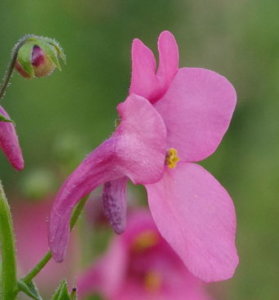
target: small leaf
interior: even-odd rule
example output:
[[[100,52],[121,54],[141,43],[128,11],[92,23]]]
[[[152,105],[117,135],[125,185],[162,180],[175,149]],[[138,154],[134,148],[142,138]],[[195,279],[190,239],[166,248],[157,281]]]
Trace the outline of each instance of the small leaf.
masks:
[[[4,116],[0,114],[0,122],[12,122],[10,123],[14,122],[10,119],[8,119]]]
[[[65,280],[61,282],[58,287],[51,299],[52,300],[72,300],[68,292],[67,284]]]
[[[18,280],[18,286],[20,290],[29,296],[33,299],[38,300],[43,300],[43,299],[40,295],[38,290],[36,286],[33,282],[28,283],[24,283],[26,282],[20,280],[19,282]]]

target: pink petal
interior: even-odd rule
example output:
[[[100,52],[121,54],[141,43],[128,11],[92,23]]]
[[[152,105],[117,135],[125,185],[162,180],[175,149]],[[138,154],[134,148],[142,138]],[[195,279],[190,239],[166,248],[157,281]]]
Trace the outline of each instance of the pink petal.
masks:
[[[214,177],[201,167],[195,164],[180,163],[174,170],[167,169],[163,179],[154,184],[146,185],[151,213],[158,228],[162,235],[169,243],[181,258],[189,270],[196,276],[207,282],[227,279],[232,277],[238,262],[238,258],[235,246],[235,237],[236,225],[235,212],[232,200],[224,188],[218,182]]]
[[[131,179],[133,183],[138,184],[152,183],[157,181],[162,177],[164,169],[164,164],[166,152],[166,141],[167,135],[165,125],[160,115],[149,101],[142,97],[132,94],[127,98],[125,102],[119,104],[117,108],[119,114],[121,118],[121,124],[117,129],[113,136],[119,137],[115,149],[119,161],[118,165],[121,170],[121,172]]]
[[[132,45],[132,73],[130,90],[130,94],[134,93],[135,94],[142,96],[148,99],[153,96],[154,86],[156,90],[157,86],[157,79],[155,74],[156,70],[156,63],[155,58],[152,52],[142,41],[138,39],[134,39]]]
[[[0,122],[0,149],[2,149],[7,158],[12,165],[12,166],[18,170],[22,170],[24,167],[24,162],[21,149],[19,143],[14,124],[9,122]],[[7,118],[7,119],[11,119],[10,118],[8,114],[4,109],[4,108],[0,106],[0,114]]]
[[[96,292],[106,296],[110,299],[112,294],[123,284],[124,277],[126,270],[127,258],[126,254],[125,249],[122,244],[120,239],[115,239],[111,245],[107,253],[101,258],[90,268],[80,276],[79,276],[77,285],[78,287],[78,296],[82,299],[86,296],[92,294]]]
[[[123,233],[126,227],[127,203],[127,197],[126,190],[128,178],[124,177],[119,179],[105,183],[102,197],[104,210],[106,216],[109,220],[115,232],[119,234]]]
[[[127,177],[135,183],[153,183],[160,179],[163,174],[164,166],[166,143],[166,130],[163,122],[159,114],[147,100],[141,97],[134,95],[130,95],[126,101],[118,105],[118,110],[121,118],[121,122],[112,137],[107,140],[91,153],[70,176],[63,185],[55,199],[50,219],[49,242],[55,261],[62,261],[64,256],[69,237],[69,222],[72,210],[79,200],[100,185],[123,177]]]
[[[163,31],[160,35],[158,40],[159,60],[159,65],[157,75],[156,72],[156,63],[155,58],[151,50],[143,43],[138,39],[134,39],[132,46],[132,73],[130,91],[128,92],[142,96],[152,102],[156,101],[165,93],[169,86],[178,69],[178,63],[179,59],[178,48],[175,38],[169,31]]]
[[[229,125],[236,103],[236,94],[234,89],[230,82],[224,77],[210,70],[195,68],[182,68],[177,73],[164,97],[154,105],[158,109],[166,124],[168,132],[168,148],[176,148],[181,159],[188,162],[199,161],[209,156],[215,151],[219,144]]]
[[[162,96],[164,92],[165,93],[171,82],[176,74],[178,70],[179,58],[179,52],[177,44],[175,38],[171,32],[167,31],[163,31],[160,35],[158,40],[159,60],[159,65],[157,73],[157,76],[161,82],[161,85],[166,88],[162,92]]]

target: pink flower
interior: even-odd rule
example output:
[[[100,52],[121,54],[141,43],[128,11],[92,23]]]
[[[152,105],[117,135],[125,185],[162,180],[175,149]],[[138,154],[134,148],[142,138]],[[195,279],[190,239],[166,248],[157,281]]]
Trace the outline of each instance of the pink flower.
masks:
[[[78,280],[78,293],[81,298],[97,292],[109,300],[139,300],[143,299],[150,300],[183,299],[200,300],[209,300],[209,296],[206,293],[204,287],[199,280],[191,275],[179,258],[160,235],[148,211],[140,210],[129,215],[127,229],[124,234],[115,238],[112,242],[107,252],[104,256],[98,259],[96,263],[80,276]]]
[[[40,201],[39,200],[33,201],[21,199],[16,204],[12,206],[16,236],[17,255],[19,266],[19,275],[22,276],[31,270],[39,261],[48,250],[47,235],[47,215],[50,208],[50,203],[48,200]],[[50,294],[57,286],[57,282],[65,278],[73,282],[78,253],[77,240],[75,236],[71,236],[70,251],[68,251],[67,256],[63,264],[57,264],[52,259],[38,275],[35,280],[36,283],[41,292],[46,296],[50,296]]]
[[[0,121],[0,147],[13,167],[18,170],[22,170],[24,167],[24,162],[22,154],[17,135],[16,133],[14,124],[10,122],[6,122]],[[4,108],[0,106],[0,114],[4,116],[5,118],[10,119],[10,118],[8,114],[4,109]]]
[[[238,263],[238,258],[235,246],[236,218],[232,200],[226,191],[213,176],[195,162],[206,158],[216,150],[229,125],[236,102],[236,94],[232,85],[222,76],[212,71],[198,68],[178,68],[178,51],[176,42],[171,32],[165,31],[160,34],[158,42],[159,54],[159,64],[157,72],[154,54],[138,39],[134,40],[132,48],[132,77],[130,94],[124,102],[117,105],[121,121],[113,135],[90,154],[68,178],[57,195],[51,212],[49,238],[50,247],[56,261],[62,261],[69,236],[69,221],[72,209],[79,200],[99,185],[104,184],[103,201],[105,211],[115,231],[120,234],[125,228],[126,202],[126,184],[128,179],[137,184],[143,184],[147,190],[149,206],[155,222],[161,234],[169,243],[194,275],[206,281],[215,281],[231,278]]]

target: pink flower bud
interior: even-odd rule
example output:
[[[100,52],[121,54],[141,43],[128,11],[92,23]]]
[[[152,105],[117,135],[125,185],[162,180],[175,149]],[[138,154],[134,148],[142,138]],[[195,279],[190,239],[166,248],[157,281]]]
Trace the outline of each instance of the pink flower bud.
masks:
[[[61,70],[59,58],[66,60],[62,49],[55,41],[48,38],[38,37],[32,36],[26,40],[24,44],[19,49],[16,62],[15,67],[19,74],[25,78],[43,77],[50,75],[54,71],[56,67]]]

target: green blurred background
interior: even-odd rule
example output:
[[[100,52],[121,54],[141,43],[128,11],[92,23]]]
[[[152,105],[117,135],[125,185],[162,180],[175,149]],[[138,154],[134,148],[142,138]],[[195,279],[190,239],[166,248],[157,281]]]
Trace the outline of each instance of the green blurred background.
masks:
[[[278,235],[279,151],[279,87],[278,83],[279,75],[279,0],[237,0],[233,1],[219,0],[206,1],[196,0],[146,0],[136,1],[106,0],[100,1],[92,0],[20,1],[0,0],[0,71],[4,74],[13,44],[24,34],[31,33],[57,38],[67,54],[67,63],[62,72],[56,71],[51,77],[27,81],[16,74],[2,104],[16,122],[26,162],[26,169],[20,173],[14,172],[1,154],[0,160],[0,176],[6,187],[8,195],[20,194],[22,183],[36,169],[54,169],[61,152],[71,144],[78,151],[69,171],[92,149],[111,133],[116,116],[115,105],[126,98],[130,77],[130,49],[132,38],[139,37],[155,51],[157,37],[160,31],[168,29],[174,33],[180,47],[181,58],[180,65],[210,68],[226,76],[234,85],[238,94],[238,105],[230,129],[216,153],[203,164],[216,176],[229,191],[235,202],[238,218],[238,246],[240,257],[240,264],[234,279],[214,285],[217,300],[278,299],[279,239]],[[58,183],[66,176],[65,172]]]

